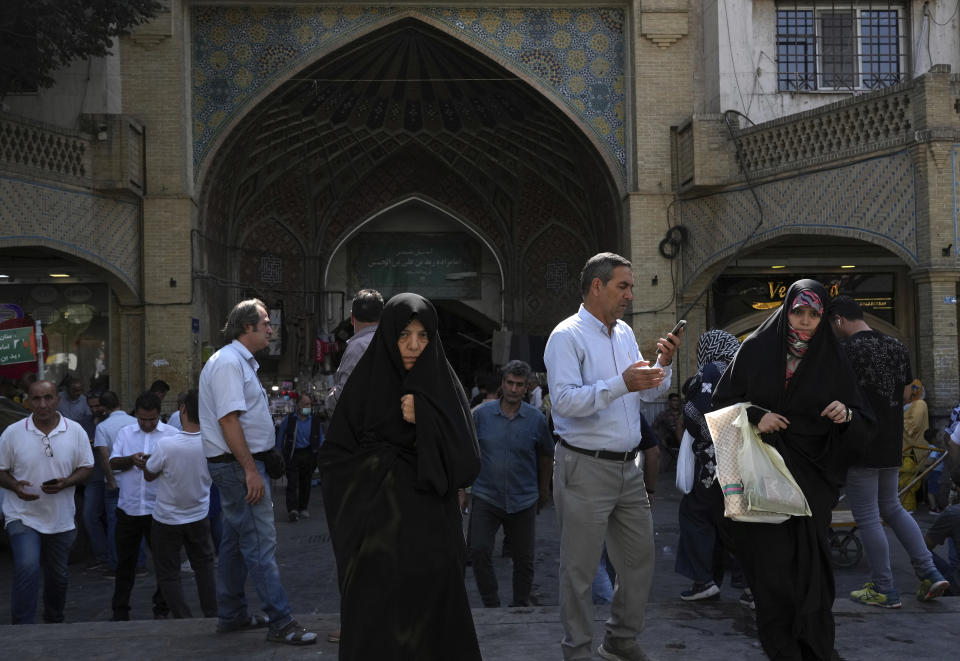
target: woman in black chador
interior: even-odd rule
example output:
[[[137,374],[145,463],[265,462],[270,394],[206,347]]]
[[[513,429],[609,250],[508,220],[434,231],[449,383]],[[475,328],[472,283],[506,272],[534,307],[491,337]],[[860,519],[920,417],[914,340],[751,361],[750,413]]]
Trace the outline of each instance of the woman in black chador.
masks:
[[[872,411],[861,394],[854,375],[830,329],[821,320],[828,298],[824,287],[815,280],[800,280],[790,285],[783,303],[743,344],[718,383],[713,403],[719,408],[739,402],[752,402],[747,416],[758,428],[764,441],[776,447],[807,498],[813,517],[792,517],[780,524],[727,522],[737,557],[755,595],[758,635],[768,658],[779,660],[830,660],[834,646],[834,623],[831,611],[835,594],[828,539],[831,517],[846,470],[875,427]]]
[[[437,332],[437,314],[429,300],[408,292],[392,297],[384,308],[379,327],[344,388],[319,456],[324,503],[338,569],[341,598],[341,660],[472,660],[481,658],[464,582],[465,548],[456,491],[476,477],[480,467],[476,436],[464,391],[445,357]]]

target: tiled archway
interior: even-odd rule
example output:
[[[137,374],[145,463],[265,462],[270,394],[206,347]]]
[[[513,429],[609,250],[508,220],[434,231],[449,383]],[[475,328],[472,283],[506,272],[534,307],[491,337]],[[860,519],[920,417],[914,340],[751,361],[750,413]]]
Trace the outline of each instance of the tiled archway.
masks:
[[[257,273],[265,258],[303,260],[304,290],[321,289],[322,268],[335,244],[358,223],[406,197],[417,194],[448,208],[491,244],[504,262],[505,297],[516,302],[535,290],[537,300],[514,306],[506,317],[512,329],[539,333],[576,303],[574,289],[553,286],[560,261],[576,272],[591,250],[617,249],[622,234],[616,178],[589,137],[541,93],[462,41],[417,20],[407,19],[365,36],[293,75],[238,122],[215,155],[201,193],[202,235],[211,247],[231,246],[224,263],[211,259],[223,273],[242,274],[237,285],[247,290],[301,292],[289,282],[270,283]],[[260,225],[267,216],[289,229],[307,252],[282,250],[280,235],[240,244],[248,226]]]

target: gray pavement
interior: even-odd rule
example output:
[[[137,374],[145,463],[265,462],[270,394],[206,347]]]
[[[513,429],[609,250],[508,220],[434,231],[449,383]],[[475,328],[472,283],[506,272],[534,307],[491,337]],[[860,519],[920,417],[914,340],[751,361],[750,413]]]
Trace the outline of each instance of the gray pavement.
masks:
[[[279,543],[278,560],[292,607],[301,623],[321,633],[321,643],[302,648],[265,643],[263,631],[218,635],[214,633],[215,620],[151,620],[150,596],[156,584],[153,574],[138,579],[133,593],[131,622],[108,623],[113,582],[85,569],[82,556],[74,557],[65,625],[0,626],[0,645],[4,658],[40,659],[69,657],[83,659],[221,658],[242,655],[248,658],[336,658],[337,646],[325,641],[325,633],[338,628],[338,599],[334,567],[318,488],[314,488],[310,519],[287,523],[281,484],[274,484]],[[639,640],[653,660],[765,659],[757,641],[753,614],[736,602],[739,591],[725,585],[718,599],[692,604],[682,602],[678,595],[689,583],[673,571],[679,496],[671,486],[672,476],[664,474],[654,509],[658,565],[645,630]],[[905,607],[892,611],[856,605],[844,597],[866,580],[866,562],[836,572],[839,599],[835,603],[838,657],[847,661],[918,658],[935,660],[960,658],[960,597],[949,597],[923,604],[911,597],[917,583],[906,555],[895,540],[890,541],[896,581]],[[466,582],[484,658],[493,661],[559,660],[560,627],[557,605],[558,534],[554,510],[549,509],[538,517],[535,591],[538,605],[528,608],[482,609],[471,570],[467,570]],[[10,548],[0,545],[0,622],[9,622]],[[504,601],[509,601],[510,559],[497,557],[495,561]],[[195,612],[200,612],[191,575],[183,573],[184,589]],[[609,607],[596,607],[596,635],[599,642]],[[916,516],[924,529],[934,517],[924,510]],[[247,594],[255,605],[257,595],[249,585]]]

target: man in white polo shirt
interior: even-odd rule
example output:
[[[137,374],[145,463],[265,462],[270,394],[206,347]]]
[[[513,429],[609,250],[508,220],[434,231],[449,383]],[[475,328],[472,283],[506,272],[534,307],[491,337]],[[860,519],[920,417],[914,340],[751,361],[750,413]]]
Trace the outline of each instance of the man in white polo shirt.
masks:
[[[174,436],[166,436],[160,439],[144,470],[144,476],[149,481],[157,480],[157,495],[151,531],[153,557],[159,585],[173,618],[190,618],[193,614],[184,599],[180,578],[180,548],[184,547],[195,576],[203,617],[216,617],[217,609],[214,553],[208,517],[211,480],[205,459],[198,420],[198,392],[194,389],[186,393],[179,404],[178,419],[184,430]]]
[[[80,425],[62,416],[57,410],[59,399],[55,384],[50,381],[36,381],[28,389],[28,400],[33,413],[25,420],[13,423],[0,436],[0,487],[8,490],[2,506],[14,561],[11,618],[13,625],[34,623],[41,570],[44,576],[44,622],[63,623],[68,577],[69,552],[76,537],[74,487],[89,478],[94,462],[87,434]]]
[[[276,534],[272,499],[263,459],[274,447],[275,431],[264,390],[257,376],[259,365],[252,354],[267,348],[273,332],[265,305],[259,299],[249,299],[236,304],[229,314],[223,332],[228,344],[212,355],[202,369],[199,384],[199,422],[210,475],[220,491],[224,532],[220,544],[217,587],[218,613],[217,632],[225,633],[269,626],[267,641],[295,645],[315,644],[317,635],[301,627],[292,616],[275,558]],[[248,613],[244,589],[248,572],[268,617]]]
[[[156,499],[156,484],[147,481],[142,470],[161,437],[174,435],[177,431],[160,421],[160,399],[155,393],[145,392],[137,398],[134,411],[137,424],[124,427],[117,435],[110,457],[110,466],[114,471],[119,490],[116,531],[117,566],[115,587],[112,601],[113,621],[130,620],[130,597],[135,581],[135,568],[141,545],[144,538],[149,548],[151,540],[152,515]],[[169,610],[158,585],[153,595],[153,611],[155,619],[167,617]]]

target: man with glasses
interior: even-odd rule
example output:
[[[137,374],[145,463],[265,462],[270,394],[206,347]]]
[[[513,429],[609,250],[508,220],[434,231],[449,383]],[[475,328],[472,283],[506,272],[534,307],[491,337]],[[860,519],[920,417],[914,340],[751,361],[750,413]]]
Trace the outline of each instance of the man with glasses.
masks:
[[[264,462],[275,445],[275,430],[264,391],[257,376],[259,365],[253,354],[268,348],[273,332],[266,306],[256,298],[235,304],[222,331],[227,344],[211,356],[201,371],[199,383],[199,424],[210,476],[220,492],[223,522],[223,535],[220,545],[217,587],[218,615],[217,631],[224,634],[269,626],[267,641],[293,645],[315,645],[318,635],[303,628],[292,616],[275,558],[276,536],[272,496]],[[267,615],[250,614],[245,593],[248,574]]]
[[[28,389],[28,403],[33,413],[26,419],[10,425],[0,436],[0,486],[12,492],[3,499],[3,512],[14,561],[11,619],[13,624],[33,624],[35,618],[41,572],[44,580],[44,623],[63,623],[68,577],[68,560],[70,550],[76,537],[74,487],[87,479],[94,463],[88,436],[81,426],[58,412],[59,399],[55,384],[50,381],[36,381]]]

